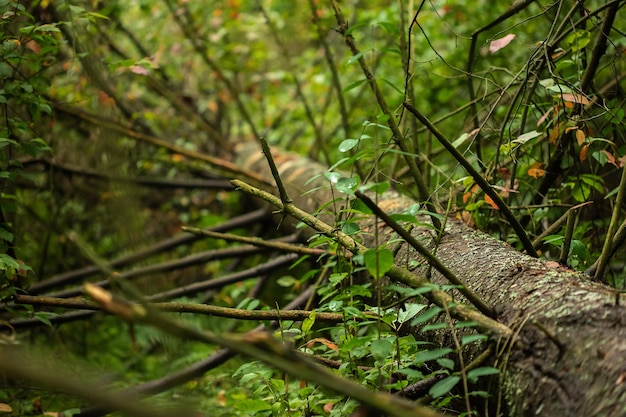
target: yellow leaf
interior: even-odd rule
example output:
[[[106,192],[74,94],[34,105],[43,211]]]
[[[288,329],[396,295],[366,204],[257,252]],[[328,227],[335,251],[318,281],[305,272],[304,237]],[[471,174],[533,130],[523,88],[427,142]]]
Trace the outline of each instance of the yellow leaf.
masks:
[[[584,142],[585,138],[586,137],[584,132],[582,130],[578,129],[575,134],[577,142],[580,145]]]

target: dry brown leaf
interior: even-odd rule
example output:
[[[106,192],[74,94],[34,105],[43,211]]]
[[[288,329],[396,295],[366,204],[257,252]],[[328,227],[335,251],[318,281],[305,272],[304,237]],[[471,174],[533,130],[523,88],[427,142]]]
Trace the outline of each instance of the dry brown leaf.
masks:
[[[11,412],[13,411],[10,405],[9,405],[5,403],[0,403],[0,412]]]

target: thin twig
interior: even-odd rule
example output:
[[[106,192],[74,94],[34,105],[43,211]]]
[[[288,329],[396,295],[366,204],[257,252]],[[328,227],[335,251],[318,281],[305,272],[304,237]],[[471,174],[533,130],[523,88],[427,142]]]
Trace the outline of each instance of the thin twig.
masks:
[[[310,317],[312,312],[305,310],[251,310],[232,308],[205,304],[174,302],[148,303],[144,305],[162,312],[190,313],[236,319],[240,320],[261,321],[280,320],[301,321]],[[16,295],[14,299],[17,304],[84,310],[102,311],[99,305],[83,299],[67,299],[43,296]],[[345,315],[338,313],[315,312],[315,321],[331,323],[340,323],[347,319]],[[355,316],[348,319],[359,321],[376,319],[380,316],[370,312],[366,312],[361,316]]]
[[[237,242],[246,243],[254,246],[278,249],[285,252],[296,253],[303,255],[314,255],[318,256],[329,255],[334,255],[334,252],[321,249],[310,248],[299,245],[276,241],[269,241],[261,238],[244,236],[227,233],[214,232],[210,230],[183,226],[182,230],[193,234],[215,238],[233,242]]]
[[[288,204],[292,202],[292,201],[287,192],[283,182],[281,178],[277,167],[271,153],[267,140],[263,137],[259,137],[258,139],[261,145],[263,153],[268,163],[270,170],[275,181],[278,189],[281,200],[284,204]]]

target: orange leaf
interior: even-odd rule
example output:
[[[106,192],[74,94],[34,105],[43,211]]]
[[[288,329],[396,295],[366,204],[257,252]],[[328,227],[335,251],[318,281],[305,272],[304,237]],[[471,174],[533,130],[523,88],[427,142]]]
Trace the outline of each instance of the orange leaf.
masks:
[[[566,102],[568,102],[586,105],[590,104],[589,100],[583,95],[579,94],[578,94],[565,93],[561,94],[561,99]]]
[[[470,190],[463,195],[463,202],[465,205],[470,198],[478,189],[479,188],[478,185],[474,185]]]
[[[549,140],[550,143],[552,144],[556,144],[558,139],[560,135],[560,124],[550,131]]]
[[[332,350],[338,351],[338,346],[332,342],[327,339],[323,338],[314,338],[307,343],[307,348],[308,348],[312,347],[315,342],[317,342],[321,343],[327,347]]]
[[[105,92],[101,90],[97,92],[98,96],[98,103],[105,107],[111,107],[115,106],[115,100],[111,97]]]
[[[587,158],[588,151],[590,144],[585,144],[581,149],[579,156],[579,160],[582,162],[583,161]]]
[[[499,210],[499,208],[498,206],[489,195],[485,194],[484,196],[484,200],[491,206],[495,209],[498,210]]]
[[[545,174],[545,170],[541,167],[543,167],[543,163],[542,162],[539,162],[532,164],[529,168],[527,172],[528,175],[536,179],[537,179],[544,176]]]

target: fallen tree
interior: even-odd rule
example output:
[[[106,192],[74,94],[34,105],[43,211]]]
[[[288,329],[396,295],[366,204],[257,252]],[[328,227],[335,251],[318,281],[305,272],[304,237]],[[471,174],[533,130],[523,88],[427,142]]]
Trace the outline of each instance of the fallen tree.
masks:
[[[503,402],[491,401],[490,406],[495,408],[495,415],[524,416],[530,415],[567,416],[579,415],[612,416],[626,415],[626,310],[623,293],[613,288],[592,281],[589,275],[577,272],[554,261],[541,260],[521,253],[510,246],[451,218],[445,224],[445,231],[435,246],[431,226],[414,227],[410,234],[418,240],[427,240],[437,259],[463,281],[470,290],[493,309],[495,323],[488,320],[481,321],[480,329],[491,335],[491,341],[499,346],[488,359],[501,368],[500,382],[492,386],[492,395]],[[293,154],[278,153],[278,176],[284,181],[289,195],[299,195],[309,187],[317,190],[295,200],[301,209],[314,214],[322,203],[337,195],[323,185],[324,179],[310,185],[309,178],[322,178],[324,171],[320,165]],[[396,247],[396,265],[401,266],[417,261],[423,265],[412,271],[416,276],[414,281],[390,273],[386,276],[408,285],[424,285],[431,281],[426,279],[432,268],[414,248],[405,242]],[[392,192],[379,196],[378,206],[387,214],[402,213],[417,202]],[[265,172],[269,182],[271,176],[263,156],[250,145],[238,161],[243,166],[252,167],[255,172]],[[391,227],[384,227],[380,218],[374,223],[369,219],[362,222],[362,230],[380,230],[378,240],[387,243],[395,232]],[[476,316],[450,307],[451,313],[461,320],[473,320]],[[432,282],[443,284],[447,283],[441,273],[434,271]],[[336,237],[335,230],[316,227],[316,231]],[[277,197],[273,202],[292,216]],[[374,247],[373,236],[363,242],[365,246]],[[429,224],[429,216],[422,216],[420,223]],[[300,212],[299,221],[307,221]],[[504,331],[500,325],[506,326],[511,332]],[[435,297],[431,301],[442,302]]]

